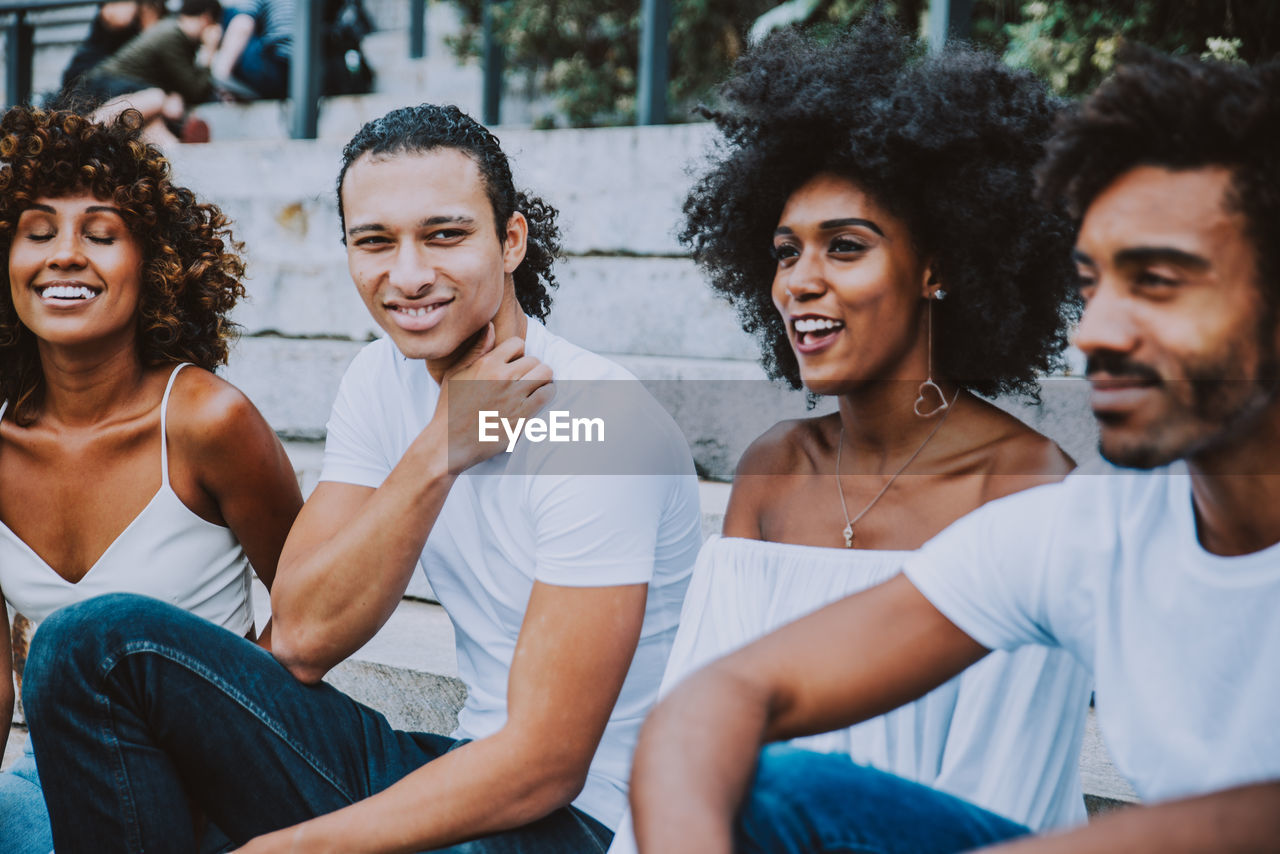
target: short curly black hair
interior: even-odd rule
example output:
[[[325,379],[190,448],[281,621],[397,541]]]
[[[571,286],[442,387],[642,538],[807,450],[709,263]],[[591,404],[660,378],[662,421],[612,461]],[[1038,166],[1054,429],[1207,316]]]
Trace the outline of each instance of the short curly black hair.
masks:
[[[552,267],[562,251],[556,209],[537,197],[515,189],[509,162],[497,139],[489,130],[454,106],[422,105],[397,109],[365,124],[345,146],[337,182],[338,211],[345,241],[345,218],[342,200],[342,188],[348,169],[362,155],[384,156],[405,153],[423,153],[442,148],[456,149],[470,156],[479,168],[492,209],[499,240],[505,240],[505,226],[514,212],[520,211],[529,223],[526,256],[513,274],[517,299],[526,314],[545,320],[550,311],[552,300],[550,292],[557,284]]]
[[[935,306],[935,359],[948,379],[981,394],[1038,393],[1037,375],[1057,367],[1076,308],[1070,252],[1074,235],[1066,211],[1047,208],[1036,200],[1033,168],[1041,157],[1061,102],[1032,74],[1007,68],[995,57],[956,44],[932,55],[881,17],[875,16],[827,41],[792,29],[774,34],[741,58],[720,91],[721,106],[704,110],[724,134],[707,174],[696,183],[684,206],[686,221],[680,236],[708,276],[712,288],[736,306],[743,328],[757,337],[768,374],[801,388],[799,366],[770,293],[775,271],[771,237],[788,197],[815,174],[832,173],[848,178],[906,225],[918,254],[931,260],[933,273],[949,295]]]
[[[1244,215],[1248,236],[1256,251],[1258,271],[1265,296],[1273,311],[1280,302],[1280,59],[1252,68],[1240,65],[1166,55],[1134,45],[1122,51],[1116,71],[1075,109],[1063,116],[1040,171],[1043,198],[1050,200],[1065,198],[1072,214],[1080,218],[1095,198],[1120,175],[1143,164],[1179,170],[1221,165],[1232,171],[1232,185],[1227,204]]]
[[[152,366],[186,361],[212,371],[227,360],[229,339],[236,328],[228,317],[236,302],[244,296],[242,246],[232,238],[228,220],[216,206],[199,202],[193,192],[172,182],[169,162],[158,149],[141,141],[142,116],[129,109],[108,124],[99,124],[78,113],[17,106],[0,117],[0,253],[7,261],[19,216],[38,199],[87,192],[116,206],[143,252],[142,289],[137,326],[137,344],[143,365]],[[5,262],[0,283],[0,399],[9,401],[18,423],[31,423],[43,397],[44,379],[34,334],[18,319]]]

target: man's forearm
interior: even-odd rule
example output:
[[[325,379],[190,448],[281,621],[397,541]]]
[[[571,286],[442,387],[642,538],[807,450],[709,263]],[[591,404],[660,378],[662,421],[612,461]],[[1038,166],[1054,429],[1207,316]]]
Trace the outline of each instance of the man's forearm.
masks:
[[[332,531],[332,535],[302,547],[287,543],[272,592],[273,652],[299,679],[316,682],[327,670],[363,645],[385,622],[399,602],[456,476],[448,470],[443,432],[437,437],[434,422],[414,443],[386,479],[350,518],[315,520],[318,508],[305,506],[297,524]]]
[[[1024,839],[983,851],[992,854],[1212,854],[1258,854],[1275,851],[1280,843],[1280,781],[1222,791],[1203,796],[1146,807],[1127,808],[1101,817],[1078,829],[1068,832]]]
[[[726,854],[732,850],[732,821],[751,779],[769,716],[769,698],[760,688],[741,678],[722,664],[715,664],[680,685],[647,719],[638,743],[632,777],[631,802],[637,843],[642,852]]]
[[[296,851],[354,854],[403,854],[435,849],[529,824],[570,803],[582,784],[579,775],[556,768],[555,758],[505,731],[494,736],[464,745],[430,762],[382,792],[343,809],[254,840],[242,850],[242,854]]]

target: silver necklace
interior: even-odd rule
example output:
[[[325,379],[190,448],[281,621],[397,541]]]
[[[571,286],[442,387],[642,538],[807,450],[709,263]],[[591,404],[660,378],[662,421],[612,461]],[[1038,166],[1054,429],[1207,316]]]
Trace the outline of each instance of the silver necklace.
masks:
[[[842,419],[836,464],[836,477],[838,494],[842,511],[846,524],[842,532],[847,548],[853,548],[854,536],[853,527],[875,506],[896,480],[918,456],[929,442],[944,424],[961,391],[958,389],[952,400],[943,411],[942,417],[918,447],[889,479],[868,504],[854,517],[850,519],[847,509],[840,473],[845,431]]]

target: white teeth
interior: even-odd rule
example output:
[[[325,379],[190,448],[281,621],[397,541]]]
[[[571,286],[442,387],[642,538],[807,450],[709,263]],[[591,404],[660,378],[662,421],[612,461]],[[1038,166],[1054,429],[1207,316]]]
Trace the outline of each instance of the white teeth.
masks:
[[[61,286],[50,286],[42,289],[41,296],[48,298],[67,299],[91,299],[95,294],[90,288],[83,286],[75,286],[63,285]]]
[[[412,317],[422,317],[438,309],[441,304],[437,304],[425,307],[399,307],[394,310],[407,314]]]
[[[825,318],[805,318],[795,321],[795,326],[796,333],[805,334],[822,330],[830,330],[844,326],[841,322]]]

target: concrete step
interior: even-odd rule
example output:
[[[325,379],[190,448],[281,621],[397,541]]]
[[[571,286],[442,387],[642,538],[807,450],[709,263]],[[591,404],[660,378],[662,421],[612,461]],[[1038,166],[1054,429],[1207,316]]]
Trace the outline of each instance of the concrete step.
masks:
[[[1140,800],[1127,779],[1122,776],[1116,768],[1097,725],[1095,710],[1091,707],[1088,713],[1088,722],[1082,746],[1080,762],[1081,781],[1087,808],[1091,816],[1134,804]]]
[[[10,729],[3,751],[0,755],[0,770],[5,770],[16,761],[20,754],[26,741],[27,735],[25,725],[13,725]]]

